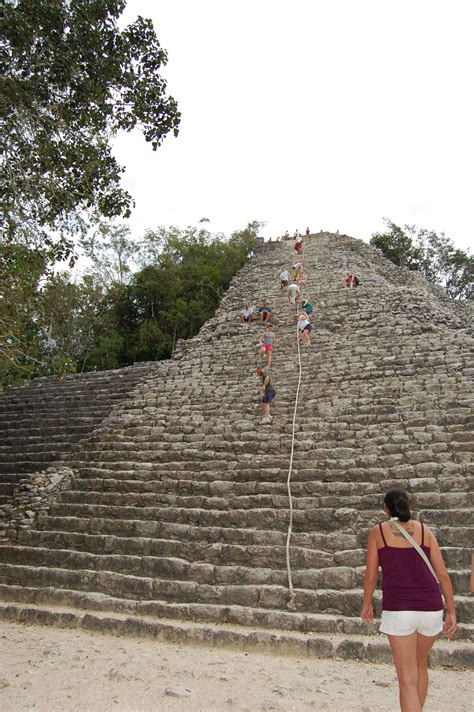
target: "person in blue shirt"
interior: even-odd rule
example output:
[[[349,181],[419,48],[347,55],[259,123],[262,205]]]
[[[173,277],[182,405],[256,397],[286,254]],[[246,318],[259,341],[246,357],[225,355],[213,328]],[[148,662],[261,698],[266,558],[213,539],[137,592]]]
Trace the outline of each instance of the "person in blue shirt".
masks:
[[[258,317],[262,322],[267,321],[270,319],[272,311],[270,307],[267,305],[266,300],[262,300],[262,307],[261,305],[258,309]]]

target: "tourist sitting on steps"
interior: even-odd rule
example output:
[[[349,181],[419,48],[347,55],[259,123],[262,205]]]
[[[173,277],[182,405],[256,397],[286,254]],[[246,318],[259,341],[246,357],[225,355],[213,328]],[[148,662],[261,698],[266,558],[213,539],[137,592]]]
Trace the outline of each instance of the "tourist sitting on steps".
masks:
[[[300,299],[300,289],[298,285],[294,283],[291,283],[287,288],[288,301],[293,305],[295,305]]]
[[[306,313],[301,313],[298,317],[298,327],[300,339],[302,345],[310,345],[310,333],[312,329],[312,326]]]
[[[456,617],[452,585],[437,541],[430,529],[419,522],[412,520],[407,493],[401,489],[394,489],[387,492],[384,499],[384,510],[390,520],[375,526],[370,531],[367,548],[367,559],[364,583],[364,597],[361,617],[367,621],[373,621],[372,597],[377,583],[379,565],[382,570],[382,614],[380,632],[387,634],[398,678],[401,712],[422,712],[428,689],[428,657],[431,649],[443,629],[443,610],[442,591],[447,609],[444,628],[449,640],[456,632]]]
[[[272,309],[267,305],[266,300],[262,300],[262,304],[258,309],[258,318],[263,322],[270,320]]]
[[[290,276],[289,271],[285,269],[280,273],[279,277],[280,281],[280,288],[287,287],[289,282]]]
[[[261,356],[262,362],[266,357],[266,364],[268,368],[270,368],[272,359],[272,355],[274,343],[274,336],[272,324],[268,324],[265,332],[260,337],[259,341],[260,345]]]
[[[240,311],[239,316],[241,322],[245,322],[249,323],[253,321],[254,317],[254,311],[252,307],[251,307],[249,303],[245,303],[244,308]]]
[[[358,277],[354,274],[352,273],[348,273],[344,281],[346,285],[346,287],[358,287],[360,282],[359,281]]]
[[[270,405],[276,395],[276,391],[272,386],[268,369],[257,366],[256,371],[261,378],[262,392],[261,405],[264,412],[264,416],[261,422],[264,423],[272,423],[272,417],[270,413]]]

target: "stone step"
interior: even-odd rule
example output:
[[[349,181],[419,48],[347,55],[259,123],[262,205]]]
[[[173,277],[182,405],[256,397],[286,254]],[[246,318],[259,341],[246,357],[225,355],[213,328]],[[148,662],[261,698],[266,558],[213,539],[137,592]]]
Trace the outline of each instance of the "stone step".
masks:
[[[101,612],[110,612],[172,620],[212,623],[214,625],[230,624],[245,627],[261,627],[282,631],[298,631],[302,633],[321,633],[372,636],[377,633],[377,623],[369,624],[357,617],[315,613],[311,614],[286,611],[276,611],[238,606],[223,607],[211,604],[191,603],[185,604],[155,600],[142,602],[129,599],[122,599],[104,595],[87,593],[64,589],[19,587],[0,584],[0,601],[46,606],[64,607]],[[474,640],[474,626],[460,623],[457,630],[455,642]],[[380,602],[377,598],[375,605],[376,614],[380,616]]]
[[[201,467],[201,463],[194,461],[183,461],[173,463],[132,463],[93,463],[80,461],[74,456],[73,464],[84,478],[104,478],[118,481],[131,480],[147,482],[161,480],[179,480],[188,481],[192,477],[195,482],[234,482],[236,475],[234,471],[238,469],[238,483],[277,482],[286,482],[288,475],[288,458],[273,459],[271,468],[266,462],[251,456],[232,461],[214,461]],[[385,470],[381,468],[371,468],[367,470],[357,467],[350,469],[350,479],[357,487],[386,489],[396,485],[418,492],[423,491],[424,486],[428,492],[437,483],[441,492],[446,494],[472,491],[472,477],[466,477],[466,463],[419,463],[416,465],[398,466]],[[347,481],[347,473],[343,470],[326,470],[315,464],[310,468],[298,466],[292,470],[292,483],[308,483],[308,488],[320,484],[333,493],[338,490],[339,484]],[[433,483],[425,483],[426,478],[433,480]],[[363,481],[364,472],[369,480]]]
[[[13,469],[15,474],[22,473],[31,473],[39,471],[46,468],[52,463],[60,459],[65,450],[64,446],[59,450],[50,449],[52,450],[48,453],[33,453],[29,456],[21,460],[15,461],[13,457],[4,456],[0,465],[0,473],[11,474]]]
[[[49,509],[51,516],[62,516],[88,518],[140,519],[147,520],[172,521],[184,524],[192,524],[204,527],[216,526],[226,528],[238,527],[249,528],[269,528],[283,530],[287,528],[289,519],[288,508],[262,507],[251,509],[226,510],[206,509],[199,507],[179,507],[139,506],[111,506],[99,504],[73,504],[54,502]],[[295,509],[293,520],[293,528],[294,532],[317,530],[327,532],[341,530],[349,526],[355,528],[374,526],[380,519],[380,511],[368,510],[355,510],[343,508],[319,508],[314,506],[303,510]]]
[[[71,484],[71,489],[78,493],[86,492],[141,493],[186,493],[198,495],[214,496],[233,495],[272,494],[287,495],[287,482],[280,481],[276,482],[272,479],[268,481],[252,482],[232,481],[216,479],[213,481],[189,479],[189,473],[183,478],[151,479],[147,480],[103,478],[76,478]],[[320,481],[304,482],[293,482],[292,492],[296,495],[350,496],[360,494],[360,484],[349,481],[336,483],[324,483]],[[381,491],[377,484],[367,483],[363,490],[365,495],[375,494],[380,495]]]
[[[130,393],[130,386],[124,386],[120,388],[105,384],[100,388],[94,386],[94,384],[82,385],[78,384],[75,388],[65,389],[61,387],[52,387],[42,392],[31,391],[15,398],[0,394],[0,407],[3,412],[9,412],[13,413],[30,410],[34,407],[39,406],[40,410],[48,411],[53,410],[64,410],[71,407],[81,406],[88,401],[96,404],[103,400],[108,402],[122,399]]]
[[[257,530],[234,527],[203,527],[199,525],[179,523],[175,521],[158,521],[138,519],[136,513],[134,519],[126,520],[99,518],[82,518],[62,516],[42,516],[41,523],[43,529],[84,534],[112,535],[119,537],[139,537],[185,541],[190,539],[207,545],[218,544],[248,547],[261,546],[286,547],[286,532],[282,530],[278,531],[274,528]],[[352,552],[366,546],[368,528],[357,531],[329,532],[322,533],[294,531],[291,540],[292,550],[296,547],[331,553],[338,557],[337,562],[341,564],[351,563]],[[464,546],[469,548],[472,529],[457,527],[444,527],[440,529],[433,529],[441,547],[456,550]],[[469,565],[464,558],[463,563],[458,563],[458,557],[451,561],[451,566],[465,568]]]
[[[48,413],[34,411],[34,420],[29,413],[28,417],[21,413],[16,414],[2,413],[0,416],[0,428],[6,433],[19,430],[28,430],[32,424],[34,422],[36,428],[46,432],[52,428],[67,428],[70,426],[74,429],[78,425],[95,425],[109,415],[112,406],[110,405],[101,409],[95,408],[91,409],[90,404],[81,409],[76,409],[62,413],[55,411]]]
[[[107,571],[122,574],[166,580],[195,582],[212,586],[231,585],[269,586],[278,585],[284,587],[288,581],[286,569],[255,567],[249,555],[246,565],[205,563],[153,554],[146,556],[140,556],[128,554],[99,554],[68,549],[60,549],[2,544],[0,548],[3,563],[33,567],[48,567],[77,570]],[[330,588],[349,589],[363,586],[363,570],[346,566],[327,566],[323,569],[293,568],[293,582],[296,587],[306,589],[313,587],[321,589]],[[457,572],[458,578],[462,574]]]
[[[286,478],[288,473],[279,473],[285,476],[285,482],[280,476],[269,481],[249,482],[230,480],[188,480],[189,474],[185,472],[186,478],[168,478],[164,480],[149,479],[145,480],[108,479],[102,478],[86,479],[78,478],[73,482],[71,491],[61,494],[61,501],[66,502],[120,504],[118,497],[132,495],[134,505],[137,501],[153,503],[153,495],[184,495],[205,497],[238,498],[263,495],[287,497],[288,493]],[[342,482],[300,481],[296,478],[292,483],[291,491],[294,498],[309,497],[316,497],[315,503],[323,507],[337,507],[358,506],[379,508],[386,487],[370,483]],[[416,490],[412,504],[414,509],[428,505],[439,505],[446,509],[457,509],[474,502],[473,492],[454,492],[441,494],[437,491],[430,491],[427,487],[436,487],[436,480],[418,481],[421,491]],[[241,499],[237,499],[239,506],[248,507]],[[400,485],[411,491],[409,482]],[[429,517],[424,513],[424,520],[430,521]]]
[[[465,527],[474,527],[474,509],[468,509],[458,508],[454,510],[438,509],[424,509],[419,512],[419,515],[422,520],[428,522],[433,526],[444,528],[443,525],[452,526],[461,523]]]
[[[112,399],[116,397],[120,397],[130,392],[130,384],[117,384],[105,382],[101,384],[87,383],[83,383],[79,380],[75,385],[65,389],[62,384],[52,384],[49,388],[40,390],[34,388],[34,381],[28,391],[14,395],[5,393],[0,395],[0,403],[3,408],[9,408],[13,409],[25,407],[29,404],[40,404],[47,409],[54,406],[60,408],[65,404],[73,404],[82,403],[91,397],[95,400],[102,398]]]
[[[224,577],[230,577],[231,582],[235,581],[234,566],[241,583],[264,582],[286,584],[286,553],[284,547],[255,546],[247,547],[222,544],[201,544],[170,540],[86,535],[81,533],[51,532],[26,530],[19,533],[17,540],[21,546],[0,545],[4,562],[36,565],[44,565],[48,563],[68,568],[106,569],[145,575],[145,566],[153,572],[149,575],[170,577],[176,567],[175,579],[190,576],[202,582],[224,582]],[[362,549],[334,552],[291,546],[290,554],[295,586],[303,588],[310,586],[346,589],[355,585],[361,586],[366,553]],[[449,570],[455,591],[468,593],[470,572],[467,554],[462,558],[462,550],[457,550],[456,555],[451,556],[447,562],[454,561],[454,567]],[[93,555],[92,562],[81,563],[80,552]],[[258,573],[250,571],[259,567]],[[102,558],[95,555],[102,554]]]
[[[76,609],[7,603],[0,605],[0,615],[3,620],[32,624],[49,625],[120,635],[147,637],[169,642],[213,645],[244,650],[259,650],[281,654],[290,654],[302,657],[334,657],[346,659],[359,659],[374,662],[389,662],[391,657],[386,641],[362,636],[335,635],[312,635],[261,628],[250,631],[243,627],[224,625],[209,630],[208,625],[136,616],[131,617],[123,614],[82,613]],[[473,661],[472,648],[462,643],[440,643],[436,645],[430,656],[431,664],[446,667],[470,667]]]
[[[103,428],[88,439],[88,448],[93,451],[93,443],[97,442],[103,447],[108,445],[113,449],[127,451],[139,450],[143,452],[169,448],[170,443],[177,442],[185,443],[200,441],[212,444],[217,448],[224,449],[236,443],[252,443],[261,444],[259,433],[259,419],[256,410],[245,418],[234,419],[230,417],[223,422],[205,420],[200,423],[166,423],[155,420],[151,423],[144,420],[140,423],[135,422],[120,432],[106,432]],[[367,448],[374,452],[403,452],[412,448],[414,442],[430,442],[449,443],[455,450],[464,449],[468,452],[471,444],[466,435],[461,436],[452,431],[440,433],[432,431],[422,431],[413,438],[408,431],[401,428],[398,423],[389,430],[383,429],[379,423],[373,429],[343,430],[332,431],[313,425],[318,431],[313,435],[309,429],[296,428],[295,449],[307,451],[316,450],[323,456],[329,454],[336,448],[344,451],[345,458],[358,456],[361,444],[367,441]],[[268,445],[271,450],[290,447],[292,430],[291,422],[282,422],[281,417],[272,426],[272,438]],[[38,436],[16,439],[14,445],[34,447],[41,443]],[[1,448],[8,452],[6,445],[13,446],[5,442]],[[55,441],[64,439],[64,435],[54,437]]]
[[[24,565],[0,564],[0,582],[9,585],[62,588],[100,593],[121,598],[136,598],[143,601],[158,599],[172,602],[191,603],[196,601],[218,605],[238,605],[268,609],[287,610],[289,595],[287,587],[276,585],[256,585],[228,584],[212,585],[193,581],[171,580],[113,572],[106,570],[98,571],[87,569],[68,569],[57,567],[35,567]],[[322,613],[359,617],[363,596],[362,589],[343,590],[317,589],[295,589],[295,605],[297,611],[311,613]],[[470,625],[474,622],[474,601],[467,597],[457,597],[457,609],[459,620]]]
[[[237,494],[231,491],[205,495],[194,494],[186,492],[168,493],[145,492],[141,493],[128,493],[85,491],[68,491],[61,493],[57,501],[62,504],[97,505],[128,507],[170,507],[229,511],[229,497],[232,497],[232,508],[238,510],[247,510],[268,508],[281,509],[288,509],[288,496],[283,487],[281,493],[273,493]],[[302,510],[319,508],[323,513],[326,508],[335,507],[340,508],[352,506],[358,506],[366,508],[380,508],[380,495],[371,495],[346,497],[342,496],[329,498],[299,495],[295,491],[292,498],[294,509]],[[324,499],[332,500],[325,504]]]
[[[17,475],[14,473],[5,473],[0,475],[0,481],[4,483],[16,483],[18,479]]]
[[[103,469],[80,466],[79,471],[88,478],[99,479],[101,474],[106,482],[117,481],[117,492],[123,482],[136,482],[138,491],[167,488],[184,491],[192,486],[194,491],[206,492],[221,495],[235,491],[242,494],[247,490],[269,493],[285,490],[288,476],[287,462],[285,467],[266,468],[253,464],[251,468],[245,468],[241,464],[229,463],[220,469],[193,471],[192,463],[188,468],[187,463],[176,463],[181,469],[162,468],[158,463],[142,463],[140,468],[124,470],[132,463],[117,463],[117,467],[112,470],[112,463],[107,463],[107,468]],[[381,469],[365,470],[358,468],[349,470],[353,485],[358,487],[361,492],[372,496],[371,503],[378,506],[373,497],[380,491],[379,508],[382,509],[382,493],[393,486],[404,487],[413,494],[413,508],[441,506],[447,509],[461,506],[472,502],[472,488],[470,480],[461,476],[449,477],[444,483],[440,481],[443,488],[441,492],[428,490],[424,478],[396,479],[380,479],[388,473]],[[350,496],[346,487],[348,473],[344,471],[328,471],[316,469],[295,469],[291,475],[292,491],[295,495],[322,496],[326,490],[328,497],[341,496]],[[370,478],[369,482],[363,480],[364,475]],[[399,474],[395,467],[395,474]]]
[[[109,553],[142,556],[161,556],[187,559],[189,561],[219,565],[239,565],[282,568],[286,566],[286,551],[284,546],[227,544],[223,542],[189,541],[184,532],[175,531],[173,539],[166,539],[136,536],[132,537],[103,534],[91,534],[64,530],[60,531],[24,529],[18,532],[17,540],[21,545],[69,549],[105,554]],[[315,549],[291,545],[291,564],[298,568],[320,568],[339,565],[364,566],[365,552],[361,549],[340,552]],[[459,554],[454,560],[459,561]]]
[[[229,511],[229,498],[231,498],[233,510],[259,510],[271,508],[278,510],[287,510],[289,505],[288,495],[282,487],[282,493],[237,494],[229,490],[214,494],[202,495],[179,491],[175,494],[147,492],[134,493],[67,491],[60,494],[57,501],[58,505],[64,504],[93,505],[120,507],[164,507],[183,509],[198,509],[220,511]],[[381,494],[359,495],[346,496],[342,495],[324,496],[300,495],[293,491],[292,501],[294,510],[303,510],[311,512],[317,509],[321,512],[321,521],[325,522],[328,511],[340,522],[340,511],[346,508],[357,508],[362,518],[366,519],[368,510],[380,511]],[[462,520],[465,526],[472,526],[474,522],[472,511],[457,506],[447,510],[439,495],[422,493],[415,498],[415,505],[419,506],[423,503],[437,504],[444,509],[419,510],[420,520],[434,525],[439,524],[455,525]]]
[[[38,441],[32,442],[18,441],[13,444],[0,446],[0,458],[5,462],[15,463],[18,459],[22,459],[26,460],[37,455],[48,455],[52,452],[62,451],[65,448],[69,448],[80,440],[85,433],[65,433],[62,438],[51,439],[48,443]]]
[[[106,570],[98,571],[87,569],[68,569],[57,567],[36,567],[3,563],[0,566],[0,582],[7,584],[30,586],[64,588],[82,591],[91,591],[128,598],[135,597],[141,600],[161,599],[171,601],[192,602],[198,601],[224,605],[232,604],[273,609],[285,609],[289,598],[287,588],[276,585],[212,585],[193,581],[173,580],[119,573]],[[298,609],[313,612],[341,613],[345,615],[357,615],[360,609],[362,598],[362,590],[342,591],[321,590],[297,590]]]
[[[69,432],[76,435],[89,434],[103,419],[102,415],[95,417],[91,416],[89,411],[88,417],[77,417],[75,413],[72,418],[68,417],[61,418],[51,423],[50,418],[40,423],[26,422],[24,428],[18,420],[13,423],[10,419],[9,423],[10,429],[5,428],[5,437],[1,444],[12,447],[21,444],[27,444],[44,443],[45,439],[62,442]]]
[[[126,423],[117,423],[118,430],[107,430],[103,427],[87,438],[89,449],[95,442],[103,446],[109,443],[125,449],[153,450],[162,446],[166,449],[168,441],[199,442],[204,439],[214,441],[219,445],[223,441],[230,444],[241,441],[252,442],[260,442],[259,433],[259,419],[257,415],[257,407],[252,406],[252,411],[244,415],[230,413],[226,419],[205,419],[203,415],[199,422],[182,419],[179,423],[159,417],[149,421]],[[295,429],[295,449],[311,449],[330,450],[334,448],[360,451],[360,445],[365,442],[372,452],[398,452],[412,449],[414,440],[396,423],[393,427],[380,429],[379,424],[364,428],[354,425],[349,428],[339,423],[337,428],[329,428],[321,423],[298,423]],[[292,421],[281,416],[272,426],[272,438],[268,445],[273,448],[276,443],[287,450],[291,444]],[[453,435],[447,427],[449,443],[453,439]],[[215,436],[221,436],[218,441]]]
[[[41,528],[47,530],[56,530],[95,534],[110,534],[118,536],[134,536],[155,538],[189,540],[210,543],[221,543],[243,545],[286,546],[286,530],[266,529],[250,529],[234,527],[213,527],[179,523],[171,521],[138,518],[139,511],[134,512],[135,517],[127,520],[53,515],[51,511],[49,515],[42,515],[40,522]],[[292,538],[292,545],[329,551],[340,551],[359,548],[359,536],[352,531],[341,533],[295,532]]]

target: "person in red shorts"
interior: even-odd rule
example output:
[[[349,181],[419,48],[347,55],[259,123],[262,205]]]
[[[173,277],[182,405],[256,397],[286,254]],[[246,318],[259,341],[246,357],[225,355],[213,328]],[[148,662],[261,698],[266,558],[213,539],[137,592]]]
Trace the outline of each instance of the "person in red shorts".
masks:
[[[267,367],[270,368],[272,359],[272,354],[274,346],[274,337],[273,328],[271,324],[267,324],[266,331],[261,335],[259,340],[262,360],[266,356]]]
[[[352,273],[348,273],[344,281],[346,285],[346,287],[357,287],[359,284],[359,280],[356,275]]]

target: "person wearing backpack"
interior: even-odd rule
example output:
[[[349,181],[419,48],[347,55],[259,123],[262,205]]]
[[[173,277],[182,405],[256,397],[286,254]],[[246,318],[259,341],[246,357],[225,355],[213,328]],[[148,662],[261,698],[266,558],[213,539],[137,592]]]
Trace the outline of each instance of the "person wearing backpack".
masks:
[[[422,712],[428,689],[428,656],[433,645],[444,628],[449,640],[456,632],[456,616],[452,585],[436,537],[426,525],[412,519],[407,493],[401,489],[392,489],[385,494],[384,509],[390,519],[372,528],[368,537],[367,558],[364,582],[364,598],[361,614],[362,620],[373,621],[372,597],[376,586],[379,566],[382,570],[382,615],[380,631],[388,636],[398,679],[401,712]],[[444,597],[447,611],[443,627],[443,605],[441,591]]]

